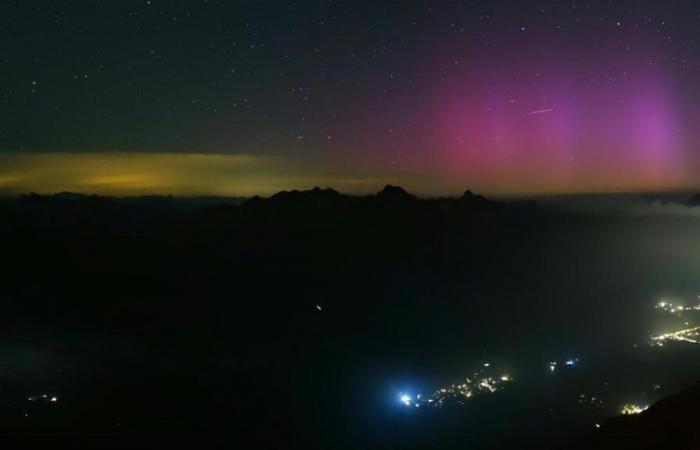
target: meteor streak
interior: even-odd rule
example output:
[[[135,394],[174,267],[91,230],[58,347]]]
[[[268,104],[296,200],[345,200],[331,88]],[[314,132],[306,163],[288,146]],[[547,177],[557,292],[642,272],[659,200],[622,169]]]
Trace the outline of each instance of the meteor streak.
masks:
[[[531,110],[529,114],[531,115],[535,115],[547,113],[554,111],[554,108],[548,108],[544,109],[541,109],[532,111]]]

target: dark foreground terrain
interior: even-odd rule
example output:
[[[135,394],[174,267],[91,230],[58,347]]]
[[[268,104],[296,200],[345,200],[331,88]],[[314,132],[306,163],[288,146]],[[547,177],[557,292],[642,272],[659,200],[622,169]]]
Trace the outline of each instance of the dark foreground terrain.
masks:
[[[645,228],[637,216],[566,212],[525,203],[496,203],[469,192],[459,199],[419,200],[399,188],[388,187],[374,197],[347,197],[329,189],[281,193],[269,198],[234,202],[214,199],[182,200],[167,198],[114,199],[66,194],[5,199],[0,205],[0,235],[4,260],[0,338],[0,433],[8,448],[92,446],[102,448],[187,444],[202,448],[371,448],[547,448],[586,434],[592,423],[552,425],[551,408],[504,393],[495,404],[490,400],[440,415],[408,418],[395,404],[396,392],[408,383],[436,385],[466,371],[469,364],[500,356],[513,371],[531,364],[538,369],[555,355],[576,350],[607,348],[610,343],[637,339],[626,298],[653,302],[660,286],[696,293],[696,270],[678,270],[696,259],[683,245],[698,232],[695,219],[673,217]],[[587,448],[694,448],[651,445],[688,430],[699,415],[683,398],[668,400],[631,421],[607,424]],[[684,419],[667,428],[661,424],[681,407]],[[700,375],[678,369],[680,384]],[[639,243],[653,245],[649,251],[636,250]],[[694,430],[686,438],[698,440]]]
[[[653,405],[649,409],[638,415],[624,416],[615,417],[604,424],[601,428],[580,441],[575,445],[565,446],[574,450],[593,449],[607,450],[618,449],[639,449],[644,450],[683,449],[690,450],[700,448],[700,430],[697,425],[699,416],[698,407],[700,403],[700,383],[676,395],[664,399]]]

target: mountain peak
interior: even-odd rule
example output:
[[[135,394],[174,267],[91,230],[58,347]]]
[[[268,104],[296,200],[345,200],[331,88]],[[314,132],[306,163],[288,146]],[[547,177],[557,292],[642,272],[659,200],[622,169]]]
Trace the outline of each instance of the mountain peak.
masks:
[[[475,194],[475,193],[468,189],[469,190],[466,190],[462,196],[462,200],[470,201],[475,200],[487,200],[485,197],[479,194]]]
[[[400,186],[386,185],[381,191],[376,194],[377,198],[389,200],[394,201],[405,201],[409,200],[411,201],[416,200],[416,197],[406,191]]]

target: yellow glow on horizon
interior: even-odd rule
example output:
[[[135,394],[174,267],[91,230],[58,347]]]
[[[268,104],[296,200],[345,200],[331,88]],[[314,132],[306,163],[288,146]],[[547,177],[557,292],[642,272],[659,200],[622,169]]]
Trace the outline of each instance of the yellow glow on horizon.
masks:
[[[392,174],[307,164],[281,157],[245,155],[158,153],[115,153],[72,153],[0,154],[0,190],[7,193],[22,193],[33,192],[48,194],[64,191],[115,196],[142,195],[169,195],[188,196],[207,195],[236,196],[269,195],[282,190],[309,189],[317,186],[332,187],[342,192],[363,194],[377,191],[387,184],[402,184],[407,188],[431,194],[439,194],[442,186],[427,177],[406,173]]]
[[[309,189],[316,186],[331,187],[341,192],[353,194],[365,194],[377,192],[386,184],[400,185],[410,192],[423,196],[460,195],[467,189],[495,196],[581,193],[629,192],[661,189],[675,189],[681,186],[646,186],[642,183],[612,178],[606,183],[602,180],[565,179],[553,174],[505,174],[485,173],[463,179],[453,176],[442,176],[425,168],[420,170],[371,169],[339,163],[320,163],[279,156],[265,156],[245,154],[161,153],[102,152],[98,153],[0,153],[0,193],[19,194],[31,192],[50,194],[63,191],[114,196],[153,195],[197,196],[202,195],[235,196],[271,195],[282,190]]]

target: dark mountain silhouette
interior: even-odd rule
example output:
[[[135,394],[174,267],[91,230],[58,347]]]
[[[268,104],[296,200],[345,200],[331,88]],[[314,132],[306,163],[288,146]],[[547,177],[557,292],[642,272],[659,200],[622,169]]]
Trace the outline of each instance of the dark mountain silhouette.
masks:
[[[317,186],[310,190],[304,191],[293,190],[291,191],[282,191],[270,197],[270,201],[283,201],[287,200],[306,201],[332,201],[339,198],[342,195],[337,191],[330,188],[325,188],[323,189]]]
[[[694,386],[678,394],[664,399],[654,404],[647,410],[637,415],[618,416],[602,424],[601,428],[592,433],[580,442],[568,448],[575,450],[593,449],[600,450],[626,449],[645,450],[683,450],[700,449],[700,429],[698,425],[700,418],[700,382]]]
[[[503,210],[522,212],[524,204],[496,202],[468,191],[460,198],[437,198],[421,199],[409,193],[401,187],[388,185],[375,195],[359,196],[343,194],[331,188],[316,187],[309,190],[282,191],[266,198],[255,196],[249,199],[214,197],[180,199],[170,196],[149,196],[118,198],[65,192],[50,195],[30,194],[22,196],[18,205],[24,205],[23,213],[30,222],[47,221],[55,226],[65,227],[79,224],[83,227],[121,228],[151,224],[169,224],[187,217],[206,227],[246,226],[263,227],[276,223],[288,225],[288,229],[317,229],[330,226],[350,228],[359,224],[382,224],[395,227],[395,231],[422,228],[427,231],[435,221],[448,220],[451,215],[479,218],[481,214]]]
[[[375,199],[385,202],[412,202],[418,199],[414,195],[410,194],[401,187],[397,186],[387,185],[381,191],[376,194]]]
[[[687,207],[688,206],[694,207],[696,206],[700,206],[700,193],[698,193],[694,195],[686,202]]]
[[[243,206],[247,209],[261,208],[283,210],[305,209],[329,212],[337,211],[350,206],[361,207],[370,207],[372,203],[378,203],[384,206],[399,205],[415,207],[417,211],[426,207],[439,209],[447,203],[453,204],[447,209],[480,210],[496,209],[507,205],[501,202],[494,201],[468,190],[459,198],[446,198],[420,199],[399,186],[388,185],[375,194],[363,197],[343,194],[331,188],[316,187],[309,190],[300,190],[282,191],[266,198],[254,196],[247,199],[209,196],[184,199],[171,196],[148,195],[144,196],[117,198],[68,192],[62,192],[50,195],[31,193],[20,197],[22,201],[49,204],[70,202],[76,204],[91,202],[130,204],[155,204],[174,203],[208,207],[227,206]],[[522,204],[508,203],[509,206],[522,206]]]
[[[471,190],[467,190],[463,195],[460,200],[462,204],[468,207],[473,209],[486,210],[492,210],[500,208],[503,203],[490,200],[483,196],[482,195],[473,193]]]
[[[496,209],[506,205],[504,203],[490,200],[483,196],[468,190],[459,198],[448,198],[420,199],[399,186],[388,185],[376,194],[363,197],[342,194],[333,189],[316,187],[310,190],[302,191],[295,190],[289,191],[283,191],[266,198],[255,196],[244,202],[244,206],[251,207],[283,208],[308,208],[320,210],[338,210],[342,207],[371,207],[372,203],[380,205],[384,207],[399,206],[418,211],[426,208],[445,209],[440,207],[447,203],[453,204],[447,209],[478,210]],[[523,206],[511,202],[509,206]]]
[[[331,188],[324,188],[316,187],[310,190],[302,191],[295,190],[279,192],[266,199],[262,199],[256,196],[243,204],[246,206],[264,205],[275,208],[311,208],[321,210],[330,210],[334,209],[340,204],[347,200],[350,197],[343,195]]]
[[[56,201],[63,201],[67,202],[71,201],[76,202],[91,200],[103,200],[108,198],[95,195],[90,195],[65,191],[64,192],[55,193],[51,195],[45,195],[34,193],[34,192],[21,196],[21,199],[25,201],[33,201],[37,202],[46,201],[50,199]]]

